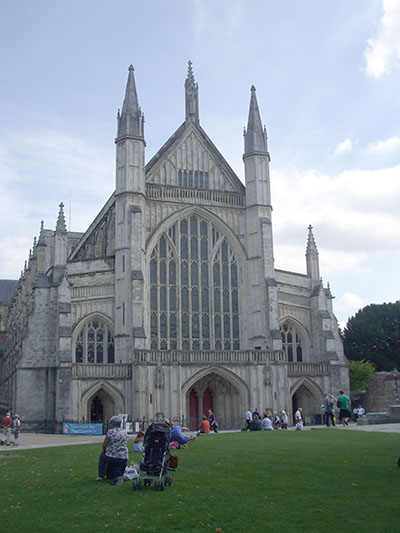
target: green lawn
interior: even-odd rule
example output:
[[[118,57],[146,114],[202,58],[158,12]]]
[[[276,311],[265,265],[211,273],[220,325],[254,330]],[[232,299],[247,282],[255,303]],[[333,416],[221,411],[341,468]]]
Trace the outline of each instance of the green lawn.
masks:
[[[1,532],[60,531],[157,531],[221,531],[225,532],[292,531],[345,532],[351,530],[381,532],[400,531],[400,468],[396,465],[400,452],[400,435],[345,430],[321,429],[301,432],[285,431],[222,434],[200,437],[186,450],[178,450],[180,465],[173,475],[174,483],[164,491],[155,491],[152,487],[137,491],[132,491],[132,482],[127,482],[121,487],[112,486],[107,482],[96,482],[98,456],[102,446],[98,444],[0,452],[0,477]]]

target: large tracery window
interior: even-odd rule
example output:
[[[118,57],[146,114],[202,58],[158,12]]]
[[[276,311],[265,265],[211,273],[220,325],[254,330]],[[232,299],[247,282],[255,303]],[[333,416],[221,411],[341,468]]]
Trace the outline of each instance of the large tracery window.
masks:
[[[104,321],[98,318],[95,318],[84,324],[77,337],[75,345],[75,363],[114,363],[114,338],[112,333]]]
[[[238,275],[238,265],[232,249],[223,235],[210,223],[196,216],[190,216],[177,222],[162,235],[152,252],[150,262],[150,332],[152,349],[211,350],[240,350]]]
[[[283,349],[286,353],[287,360],[290,362],[303,362],[303,350],[301,338],[299,333],[294,325],[287,322],[280,326],[280,329],[282,337],[282,341]]]

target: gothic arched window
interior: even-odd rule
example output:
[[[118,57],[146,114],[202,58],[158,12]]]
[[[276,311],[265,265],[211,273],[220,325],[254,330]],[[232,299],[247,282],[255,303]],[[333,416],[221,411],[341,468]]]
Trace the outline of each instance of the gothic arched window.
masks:
[[[296,327],[292,323],[286,322],[280,326],[280,329],[282,337],[282,345],[283,349],[286,353],[287,360],[290,362],[303,362],[303,349],[301,337]]]
[[[113,334],[105,322],[99,318],[94,318],[84,324],[78,334],[75,344],[75,363],[114,363],[114,339]]]
[[[178,221],[162,235],[153,249],[150,258],[150,327],[151,349],[216,350],[240,350],[239,313],[238,265],[232,249],[227,240],[211,223],[194,215]]]

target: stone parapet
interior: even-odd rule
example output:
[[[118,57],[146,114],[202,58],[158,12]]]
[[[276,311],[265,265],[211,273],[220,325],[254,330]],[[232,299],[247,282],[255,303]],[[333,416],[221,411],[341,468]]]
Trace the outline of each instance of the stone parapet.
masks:
[[[188,363],[205,364],[209,365],[211,363],[249,364],[277,362],[285,362],[285,353],[282,351],[265,351],[259,350],[237,351],[164,351],[140,350],[136,350],[133,355],[133,362],[136,364],[156,364],[160,363],[165,364],[183,364]]]

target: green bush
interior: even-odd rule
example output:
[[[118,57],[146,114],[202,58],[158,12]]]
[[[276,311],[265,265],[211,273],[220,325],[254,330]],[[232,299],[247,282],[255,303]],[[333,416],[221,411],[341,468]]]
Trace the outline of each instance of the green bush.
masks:
[[[370,379],[375,372],[375,368],[374,364],[369,361],[363,360],[359,361],[349,361],[349,367],[350,387],[351,391],[359,391],[366,390]]]

